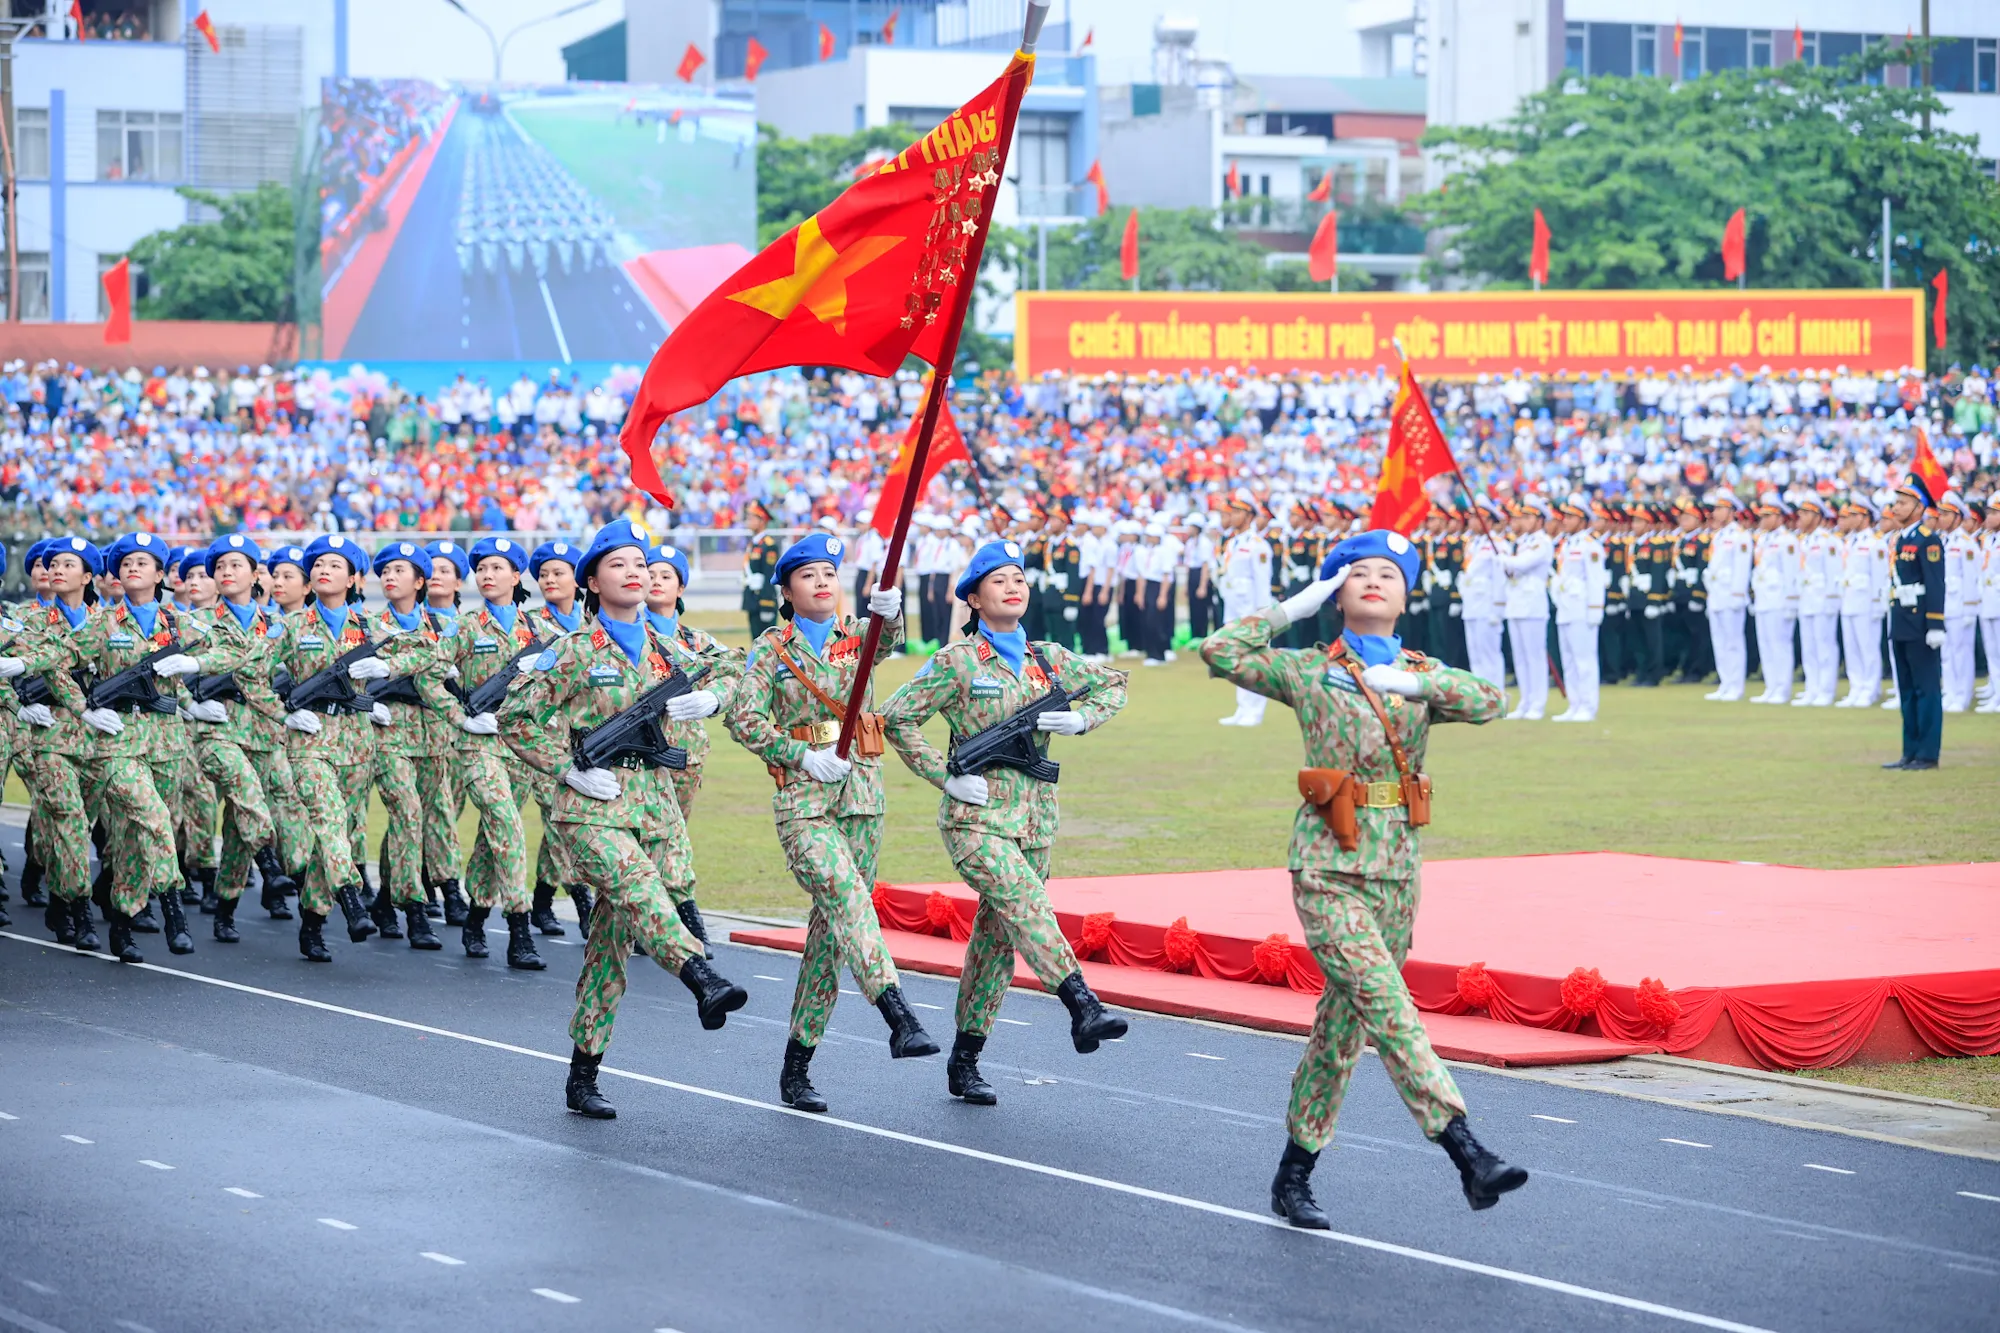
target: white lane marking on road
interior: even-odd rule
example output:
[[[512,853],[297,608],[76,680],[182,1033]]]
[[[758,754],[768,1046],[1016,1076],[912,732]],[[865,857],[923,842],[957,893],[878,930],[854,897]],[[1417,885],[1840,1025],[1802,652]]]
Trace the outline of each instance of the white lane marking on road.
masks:
[[[1783,1229],[1774,1229],[1776,1234],[1798,1239],[1817,1242],[1824,1241],[1824,1237]]]
[[[1856,1175],[1855,1171],[1848,1169],[1808,1162],[1804,1164],[1805,1168],[1823,1172],[1845,1175]]]
[[[331,1218],[318,1218],[318,1222],[331,1228],[342,1231],[351,1231],[358,1230],[357,1226],[339,1219]]]
[[[1190,1058],[1221,1062],[1227,1059],[1223,1057],[1205,1053],[1197,1052],[1187,1052],[1186,1055]]]
[[[1333,1146],[1342,1151],[1357,1151],[1376,1154],[1386,1153],[1386,1149],[1342,1141]],[[1265,1124],[1260,1123],[1253,1127],[1262,1129],[1269,1127]]]
[[[1536,1113],[1531,1113],[1531,1118],[1560,1124],[1573,1125],[1578,1123],[1576,1120]]]
[[[264,1197],[243,1187],[225,1187],[225,1191],[235,1196],[247,1199],[258,1199]]]
[[[1659,1142],[1704,1149],[1710,1149],[1714,1145],[1676,1138],[1662,1137]]]
[[[808,1113],[758,1099],[604,1065],[600,1073],[695,1096],[914,1147],[1241,1222],[1285,1231],[1300,1243],[1339,1244],[1528,1287],[1728,1333],[1772,1333],[1763,1328],[1533,1274],[1350,1233],[1297,1231],[1282,1219],[1202,1200],[820,1113]],[[111,954],[85,955],[133,971],[151,972],[330,1013],[563,1065],[570,1057],[471,1034],[152,963],[122,964]],[[61,947],[28,935],[1,931],[5,938],[52,949]]]
[[[14,1121],[19,1119],[19,1117],[5,1112],[0,1112],[0,1120],[9,1121]]]
[[[113,1321],[116,1326],[126,1330],[130,1333],[156,1333],[150,1327],[131,1320],[121,1318]]]
[[[546,279],[538,279],[538,284],[553,331],[562,361],[567,365],[571,362],[570,352]]]
[[[420,1256],[436,1263],[447,1266],[463,1266],[465,1261],[437,1252],[420,1252]]]
[[[22,1312],[0,1305],[0,1324],[6,1324],[25,1331],[25,1333],[65,1333],[62,1329],[44,1322]]]
[[[921,1002],[911,1001],[912,1007],[936,1011],[943,1011],[943,1006]]]
[[[2000,1272],[1990,1269],[1956,1263],[1946,1263],[1946,1267],[1960,1271],[1974,1273],[1982,1276],[1993,1277],[2000,1276]]]
[[[770,976],[762,974],[753,974],[753,979],[778,983],[782,983],[782,978],[774,976]]]
[[[1659,1210],[1664,1210],[1666,1205],[1643,1200],[1628,1198],[1619,1198],[1618,1202],[1630,1205]]]
[[[1001,1023],[1016,1026],[1032,1026],[1031,1022],[1020,1020],[1016,1020],[1002,1017],[997,1020]]]
[[[23,1278],[17,1278],[20,1284],[40,1294],[47,1295],[56,1294],[56,1288],[31,1279]]]
[[[558,1303],[567,1304],[580,1303],[581,1298],[550,1288],[533,1288],[532,1293]]]
[[[92,1145],[94,1141],[83,1137],[72,1134],[64,1134],[60,1136],[65,1140],[81,1145]]]
[[[1962,1190],[1957,1192],[1960,1196],[1990,1202],[2000,1203],[2000,1196]]]
[[[171,1171],[175,1169],[172,1165],[167,1164],[151,1159],[139,1159],[139,1164],[156,1170],[165,1171]]]

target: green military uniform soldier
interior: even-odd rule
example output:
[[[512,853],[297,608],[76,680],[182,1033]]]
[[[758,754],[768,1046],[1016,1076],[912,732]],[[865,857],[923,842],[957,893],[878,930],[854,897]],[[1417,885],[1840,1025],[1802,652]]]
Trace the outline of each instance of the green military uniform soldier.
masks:
[[[749,620],[749,634],[752,642],[777,623],[779,610],[779,596],[775,584],[777,563],[782,550],[780,539],[767,531],[771,520],[770,512],[761,501],[751,500],[745,506],[743,520],[752,535],[745,554],[741,605]]]
[[[531,613],[538,625],[537,633],[546,643],[580,630],[587,619],[576,571],[584,548],[567,540],[557,539],[538,546],[529,559],[528,572],[543,593],[544,604]],[[592,905],[588,889],[578,880],[572,863],[555,832],[553,809],[558,784],[539,773],[536,796],[542,819],[542,834],[535,867],[536,904],[543,903],[545,886],[560,886],[568,894],[577,912],[580,932],[588,933]],[[551,738],[549,743],[560,749],[560,738]],[[545,924],[539,921],[536,927],[550,933]],[[553,933],[565,933],[559,925]]]
[[[376,701],[369,714],[378,729],[374,738],[374,786],[387,818],[381,842],[378,892],[369,909],[384,940],[402,939],[405,933],[397,924],[397,909],[403,911],[410,948],[427,951],[442,949],[442,942],[429,923],[423,879],[423,801],[419,764],[431,754],[437,740],[431,709],[409,695],[418,691],[416,675],[431,666],[438,637],[421,608],[431,561],[421,545],[407,541],[390,543],[376,552],[372,564],[387,604],[367,617],[367,633],[381,645],[377,652],[398,678],[388,683],[395,698]]]
[[[1202,653],[1213,673],[1293,707],[1303,732],[1307,765],[1298,782],[1307,799],[1296,816],[1289,857],[1295,905],[1325,982],[1311,1036],[1294,1079],[1288,1119],[1289,1136],[1272,1189],[1272,1209],[1296,1226],[1325,1229],[1329,1220],[1313,1199],[1308,1178],[1320,1152],[1331,1141],[1339,1108],[1364,1040],[1371,1042],[1424,1135],[1440,1142],[1458,1166],[1468,1203],[1480,1210],[1525,1182],[1526,1172],[1502,1162],[1473,1139],[1455,1082],[1434,1053],[1400,972],[1410,942],[1419,893],[1418,828],[1429,821],[1429,782],[1420,774],[1431,724],[1446,721],[1487,722],[1500,715],[1505,695],[1491,683],[1402,650],[1392,631],[1418,573],[1414,548],[1399,534],[1375,529],[1341,543],[1325,558],[1319,582],[1271,610],[1234,622],[1204,644]],[[1273,643],[1295,618],[1308,617],[1338,591],[1346,628],[1340,641],[1323,651],[1284,650]]]
[[[1678,665],[1678,684],[1702,684],[1714,665],[1707,616],[1706,570],[1712,537],[1702,505],[1691,496],[1682,496],[1673,506],[1674,518],[1679,530],[1675,536],[1669,577],[1672,593],[1672,624],[1675,630],[1675,642],[1669,650],[1668,661]]]

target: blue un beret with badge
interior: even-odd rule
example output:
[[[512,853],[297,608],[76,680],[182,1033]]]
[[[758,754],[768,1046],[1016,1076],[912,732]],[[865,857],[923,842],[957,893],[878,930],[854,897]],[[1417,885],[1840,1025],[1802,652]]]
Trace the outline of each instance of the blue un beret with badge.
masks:
[[[206,547],[190,547],[183,550],[176,564],[177,573],[184,580],[192,570],[199,570],[207,574]]]
[[[45,561],[60,555],[73,555],[80,560],[91,575],[100,576],[104,571],[103,554],[97,546],[84,539],[73,536],[53,539],[48,542],[44,550]]]
[[[844,548],[843,540],[822,532],[812,532],[803,537],[781,554],[776,567],[776,581],[782,585],[792,572],[808,564],[824,562],[838,570]]]
[[[998,540],[986,544],[975,551],[965,571],[954,588],[955,596],[962,600],[977,587],[981,580],[997,570],[1011,565],[1025,570],[1022,548],[1018,543],[1008,540]]]
[[[264,562],[265,556],[254,540],[245,535],[239,533],[217,538],[203,553],[205,566],[212,576],[216,559],[225,554],[239,554],[247,557],[253,566]]]
[[[424,547],[416,543],[405,541],[391,542],[376,552],[372,564],[373,573],[380,578],[388,564],[397,561],[406,561],[419,576],[428,579],[433,567]]]
[[[353,573],[366,573],[368,568],[368,555],[353,538],[336,533],[318,536],[306,546],[302,568],[309,574],[312,566],[320,557],[328,555],[338,556],[346,562]]]
[[[145,532],[135,532],[120,536],[110,546],[105,556],[104,568],[116,573],[128,555],[142,554],[152,557],[163,572],[170,567],[172,555],[170,544],[153,534]]]
[[[475,543],[470,552],[471,563],[475,567],[483,560],[490,557],[498,557],[504,559],[514,567],[517,573],[524,571],[527,564],[528,552],[518,540],[504,537],[487,537]]]
[[[306,548],[296,545],[289,545],[273,549],[267,560],[267,567],[273,569],[281,565],[288,564],[298,569],[303,577],[310,571]]]
[[[30,545],[25,552],[25,562],[28,570],[32,571],[36,563],[43,560],[45,551],[52,539],[43,539]]]
[[[1394,562],[1403,574],[1408,588],[1416,588],[1420,570],[1419,557],[1413,544],[1401,534],[1385,529],[1373,529],[1343,540],[1328,553],[1319,572],[1320,579],[1331,578],[1340,570],[1362,559],[1383,558]]]
[[[626,518],[619,518],[601,528],[593,538],[578,568],[579,578],[588,578],[599,561],[611,552],[628,546],[635,547],[650,557],[651,535],[643,525]]]
[[[565,540],[556,540],[544,543],[535,549],[528,561],[528,571],[531,577],[538,578],[543,566],[551,561],[570,564],[573,573],[583,554],[580,548]]]
[[[687,586],[690,576],[688,559],[684,551],[677,547],[663,543],[653,548],[648,554],[648,565],[665,563],[676,569],[683,590]]]
[[[456,569],[461,580],[469,578],[471,571],[471,563],[462,544],[449,540],[443,540],[429,544],[425,549],[433,562],[438,559],[448,560]],[[424,572],[428,575],[431,571],[427,568]]]

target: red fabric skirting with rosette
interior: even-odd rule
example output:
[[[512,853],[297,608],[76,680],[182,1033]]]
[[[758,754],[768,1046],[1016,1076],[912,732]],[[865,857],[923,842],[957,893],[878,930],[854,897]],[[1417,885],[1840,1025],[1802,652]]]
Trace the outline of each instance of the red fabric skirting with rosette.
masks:
[[[1428,863],[1414,946],[1404,972],[1419,1009],[1645,1044],[1676,1053],[1773,1068],[1829,1067],[1861,1059],[2000,1054],[2000,866],[1988,864],[1836,871],[1586,853]],[[1323,979],[1301,936],[1284,870],[1056,879],[1048,886],[1059,924],[1085,961],[1319,993]],[[877,886],[874,904],[885,927],[965,941],[977,899],[962,885]]]

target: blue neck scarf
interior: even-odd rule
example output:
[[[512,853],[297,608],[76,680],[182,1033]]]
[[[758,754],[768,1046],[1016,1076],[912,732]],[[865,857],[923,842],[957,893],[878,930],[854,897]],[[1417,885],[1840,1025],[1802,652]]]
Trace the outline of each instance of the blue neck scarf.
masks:
[[[259,608],[255,602],[235,603],[225,599],[222,604],[234,617],[241,628],[247,631],[253,618],[257,615]]]
[[[580,605],[573,603],[571,611],[566,614],[558,610],[551,604],[546,606],[547,613],[565,632],[574,633],[581,625],[582,615]]]
[[[427,610],[430,615],[441,619],[447,624],[455,624],[459,614],[458,608],[454,605],[446,605],[442,606],[427,606]]]
[[[158,601],[154,600],[143,603],[133,603],[128,596],[125,600],[125,605],[139,626],[144,637],[150,638],[156,633],[160,605]]]
[[[321,602],[315,602],[315,608],[320,618],[336,640],[343,634],[348,611],[346,604],[334,609]]]
[[[496,604],[487,599],[484,604],[489,616],[500,624],[503,630],[511,636],[514,630],[518,609],[517,604],[510,602],[503,604]]]
[[[66,602],[59,600],[55,603],[59,608],[72,629],[78,628],[88,618],[88,607],[83,605],[72,606]]]
[[[1017,627],[1014,631],[1003,633],[994,631],[982,622],[977,631],[994,649],[1001,659],[1017,677],[1022,676],[1027,646],[1027,637],[1024,630]]]
[[[48,594],[39,594],[37,597],[37,604],[45,608],[54,605],[57,599]]]
[[[649,607],[646,618],[655,632],[665,639],[672,639],[678,636],[678,615],[665,615],[651,611]]]
[[[620,621],[600,612],[598,620],[609,636],[635,666],[640,663],[645,645],[645,627],[642,620]]]
[[[407,613],[401,612],[392,605],[388,608],[399,628],[406,632],[416,630],[421,622],[421,611],[415,608]]]
[[[837,627],[837,620],[832,616],[823,621],[813,621],[800,616],[795,616],[792,623],[805,639],[815,656],[824,658],[824,649],[829,638]]]
[[[1350,630],[1343,633],[1344,640],[1366,666],[1391,665],[1401,653],[1401,641],[1399,636],[1391,635],[1386,636],[1358,634]]]

